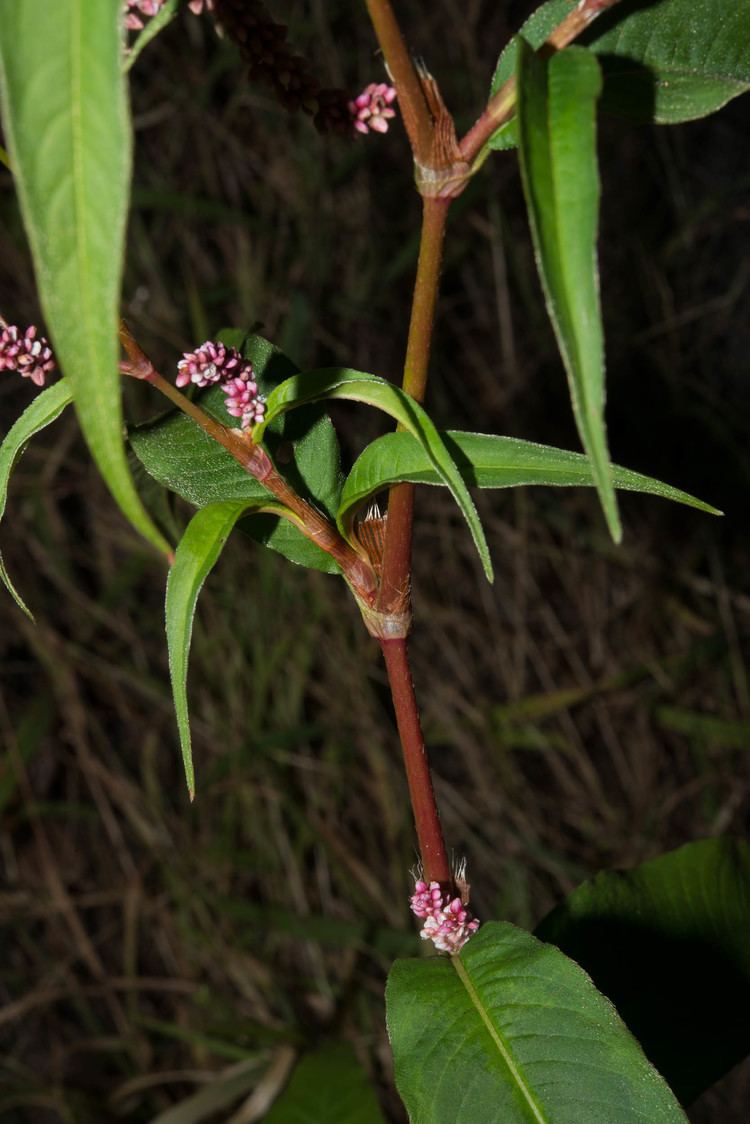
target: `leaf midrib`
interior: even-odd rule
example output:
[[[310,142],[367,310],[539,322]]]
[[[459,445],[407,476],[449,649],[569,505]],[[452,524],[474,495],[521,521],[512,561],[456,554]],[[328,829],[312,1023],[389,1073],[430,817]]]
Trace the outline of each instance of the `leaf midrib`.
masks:
[[[550,1124],[548,1117],[544,1115],[511,1052],[499,1031],[490,1018],[461,958],[457,955],[449,958],[473,1006],[477,1012],[524,1099],[536,1124]]]

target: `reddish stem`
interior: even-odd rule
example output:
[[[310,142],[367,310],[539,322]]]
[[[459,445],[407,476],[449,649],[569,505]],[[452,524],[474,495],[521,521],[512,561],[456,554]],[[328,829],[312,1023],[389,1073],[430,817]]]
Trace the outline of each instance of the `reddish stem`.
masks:
[[[452,877],[448,861],[433,788],[426,748],[424,742],[409,664],[406,639],[380,640],[386,665],[403,753],[405,767],[418,839],[425,880],[452,884]]]
[[[450,199],[424,198],[423,203],[422,230],[402,384],[404,390],[419,402],[424,400],[426,389],[444,240]],[[393,486],[389,494],[379,607],[388,608],[400,604],[407,592],[410,580],[414,485],[406,483]]]

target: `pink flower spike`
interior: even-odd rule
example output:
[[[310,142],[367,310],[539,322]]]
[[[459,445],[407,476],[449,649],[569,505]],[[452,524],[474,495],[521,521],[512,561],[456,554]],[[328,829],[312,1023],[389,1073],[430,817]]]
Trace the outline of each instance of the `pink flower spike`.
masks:
[[[265,399],[259,392],[252,362],[243,358],[238,351],[219,342],[208,340],[191,352],[185,353],[177,365],[176,386],[181,387],[191,384],[203,387],[219,383],[226,396],[226,408],[229,415],[240,419],[240,426],[243,431],[262,421],[266,413]]]
[[[204,3],[205,5],[205,10],[209,12],[213,10],[213,0],[189,0],[188,7],[193,14],[200,15],[204,9]]]
[[[38,387],[43,387],[47,375],[56,369],[56,364],[51,348],[45,337],[37,335],[37,328],[32,325],[22,333],[17,326],[0,324],[0,370],[15,371],[28,378]]]
[[[420,879],[415,886],[415,891],[410,903],[413,914],[425,922],[419,934],[423,940],[431,940],[437,950],[454,954],[458,953],[466,942],[479,928],[480,922],[473,918],[459,896],[449,900],[443,895],[437,882],[432,882],[428,885]]]
[[[245,363],[235,348],[227,348],[224,344],[214,341],[206,341],[193,352],[185,353],[177,365],[178,371],[175,384],[180,388],[192,383],[200,387],[204,387],[222,381],[235,372],[240,364]]]
[[[380,133],[388,132],[388,121],[395,117],[395,110],[389,108],[396,97],[396,92],[395,88],[385,83],[370,83],[358,97],[349,103],[349,110],[351,114],[354,127],[357,131],[366,134],[371,129]]]

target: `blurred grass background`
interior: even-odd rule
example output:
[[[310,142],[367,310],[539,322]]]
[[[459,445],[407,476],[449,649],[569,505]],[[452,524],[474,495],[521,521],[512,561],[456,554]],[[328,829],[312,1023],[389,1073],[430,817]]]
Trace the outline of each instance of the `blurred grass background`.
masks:
[[[0,864],[0,1118],[13,1122],[260,1121],[301,1049],[331,1037],[346,1037],[380,1088],[388,1120],[405,1119],[394,1092],[383,1015],[383,983],[392,956],[418,952],[407,903],[416,851],[405,785],[380,657],[340,584],[233,538],[199,601],[190,682],[199,796],[188,805],[171,710],[162,623],[165,570],[119,516],[96,475],[70,414],[32,443],[15,473],[2,535],[3,559],[37,617],[33,627],[5,596],[0,601]],[[624,496],[625,545],[611,546],[593,493],[529,489],[478,496],[498,572],[494,588],[485,585],[458,513],[437,489],[420,493],[416,540],[414,666],[448,843],[467,858],[477,913],[531,926],[574,885],[600,868],[631,865],[688,840],[748,830],[750,694],[745,656],[750,614],[746,525],[750,459],[748,420],[748,99],[705,121],[661,131],[609,119],[602,122],[602,291],[608,343],[610,440],[614,460],[694,492],[727,511],[720,521],[646,497]],[[142,55],[132,74],[137,156],[124,305],[138,337],[161,368],[224,325],[257,325],[304,367],[338,362],[398,378],[416,253],[419,209],[402,130],[359,142],[325,139],[246,81],[232,45],[217,40],[210,22],[183,15]],[[564,380],[535,275],[514,154],[490,160],[452,215],[428,406],[439,423],[578,447]],[[497,52],[532,4],[398,0],[412,48],[426,58],[463,128],[481,107]],[[279,0],[271,6],[326,83],[356,91],[383,71],[362,6],[335,0]],[[34,284],[9,174],[0,170],[0,310],[15,323],[38,317]],[[750,1102],[750,1068],[743,1066],[690,1110],[694,1124],[745,1124]],[[359,408],[336,411],[349,460],[385,424]],[[0,382],[0,433],[29,401],[29,386]],[[176,1106],[199,1094],[218,1097],[213,1115],[175,1116]],[[161,410],[161,404],[128,389],[133,417]]]

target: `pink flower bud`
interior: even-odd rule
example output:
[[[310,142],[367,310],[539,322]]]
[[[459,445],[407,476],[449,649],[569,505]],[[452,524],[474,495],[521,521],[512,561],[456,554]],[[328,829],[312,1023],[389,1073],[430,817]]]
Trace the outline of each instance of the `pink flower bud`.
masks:
[[[388,122],[395,117],[395,110],[390,106],[396,98],[396,92],[395,88],[385,83],[370,83],[358,97],[349,103],[349,109],[355,129],[366,135],[371,129],[380,133],[384,133],[388,131],[389,126]]]
[[[182,387],[192,383],[200,387],[204,387],[222,381],[236,374],[243,361],[236,349],[227,347],[220,342],[206,341],[193,352],[185,353],[177,365],[178,371],[176,386]]]
[[[32,325],[22,332],[18,327],[0,322],[0,371],[5,370],[15,371],[28,378],[39,387],[44,385],[46,375],[55,370],[56,364],[52,351],[45,337],[37,335],[37,328]]]

